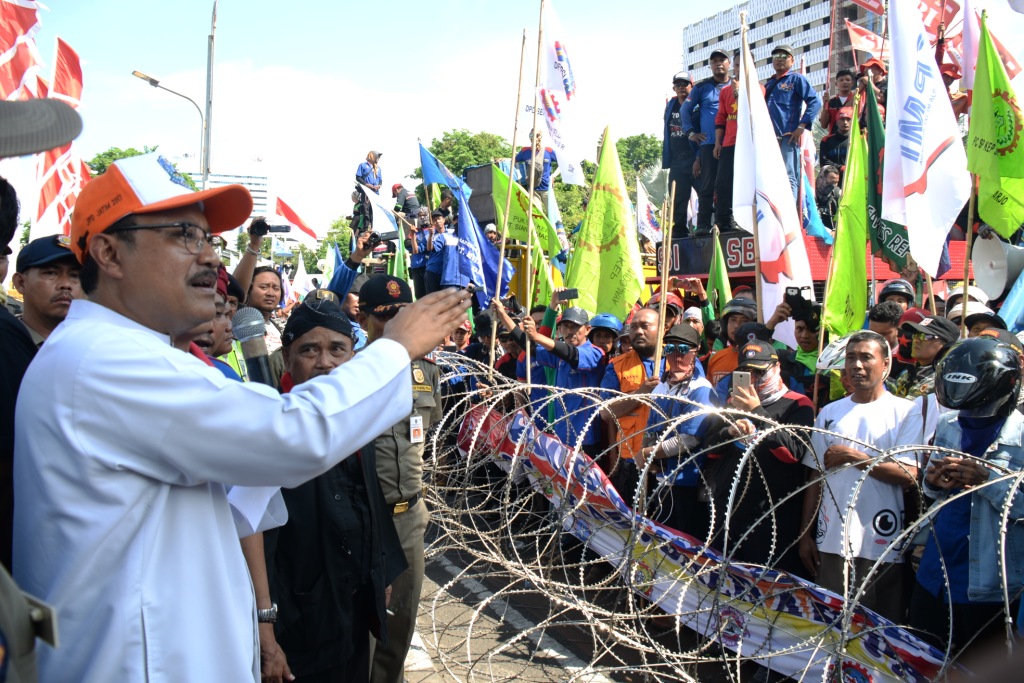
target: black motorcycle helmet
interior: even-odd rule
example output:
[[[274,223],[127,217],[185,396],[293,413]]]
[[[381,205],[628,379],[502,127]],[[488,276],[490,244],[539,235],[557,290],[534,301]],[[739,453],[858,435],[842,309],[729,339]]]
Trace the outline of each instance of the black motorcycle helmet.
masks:
[[[1022,383],[1021,360],[1017,351],[1008,344],[991,337],[977,337],[960,341],[950,348],[937,367],[935,388],[938,402],[946,408],[961,411],[964,415],[976,417],[994,416],[1002,412],[1007,413],[1016,406]]]
[[[905,299],[910,307],[913,305],[915,300],[916,294],[914,287],[906,280],[899,278],[892,279],[884,283],[881,291],[878,297],[878,302],[884,302],[889,295],[897,295]]]

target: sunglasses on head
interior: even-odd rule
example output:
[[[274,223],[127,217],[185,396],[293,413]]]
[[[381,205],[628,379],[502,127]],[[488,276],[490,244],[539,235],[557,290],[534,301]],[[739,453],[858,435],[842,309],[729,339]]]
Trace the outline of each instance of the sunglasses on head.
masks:
[[[668,355],[677,354],[684,355],[694,350],[695,347],[684,343],[669,343],[663,345],[663,354]]]

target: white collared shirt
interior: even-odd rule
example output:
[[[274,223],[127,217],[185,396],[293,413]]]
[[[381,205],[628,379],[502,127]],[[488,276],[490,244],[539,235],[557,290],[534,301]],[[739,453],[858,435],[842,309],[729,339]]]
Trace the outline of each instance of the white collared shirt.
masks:
[[[40,649],[40,680],[97,681],[259,681],[258,639],[253,592],[225,492],[225,485],[293,487],[322,473],[410,413],[412,400],[408,353],[400,344],[382,339],[327,376],[316,378],[283,395],[264,385],[232,381],[194,357],[173,348],[168,338],[93,302],[75,300],[66,319],[47,340],[24,377],[16,412],[14,572],[20,586],[58,608],[61,647]]]

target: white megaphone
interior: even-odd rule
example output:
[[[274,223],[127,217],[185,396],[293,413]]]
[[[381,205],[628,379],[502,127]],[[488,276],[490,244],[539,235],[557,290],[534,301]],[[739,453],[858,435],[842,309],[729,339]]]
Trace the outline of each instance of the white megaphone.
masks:
[[[319,259],[316,264],[318,271],[322,273],[326,272],[327,263],[326,259]]]
[[[1024,247],[1017,247],[995,238],[979,239],[974,243],[971,254],[975,283],[993,300],[998,298],[1014,284],[1024,269]]]

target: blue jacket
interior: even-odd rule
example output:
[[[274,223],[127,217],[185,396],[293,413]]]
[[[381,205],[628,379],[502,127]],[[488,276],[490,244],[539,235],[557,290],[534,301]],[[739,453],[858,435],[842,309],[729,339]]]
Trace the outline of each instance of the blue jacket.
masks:
[[[599,388],[601,377],[605,371],[603,350],[586,341],[577,347],[579,358],[577,367],[573,368],[569,363],[543,348],[536,348],[536,360],[539,365],[556,369],[556,377],[554,386],[564,389]],[[586,423],[593,413],[594,400],[578,394],[566,394],[557,396],[554,401],[554,430],[557,437],[567,446],[575,448]],[[599,436],[598,427],[601,423],[601,418],[594,418],[582,441],[583,446],[598,443]]]
[[[779,78],[773,76],[765,83],[765,96],[770,116],[777,136],[794,131],[800,123],[804,123],[806,129],[810,130],[813,122],[821,108],[821,100],[805,76],[791,70]],[[802,105],[806,103],[806,110],[801,114]]]
[[[651,410],[647,426],[649,435],[658,434],[676,419],[685,415],[702,411],[718,403],[714,389],[705,377],[699,377],[695,374],[688,384],[685,393],[660,394],[652,393],[650,397],[654,399],[659,410]],[[706,459],[706,453],[694,458],[688,455],[665,458],[661,463],[663,472],[672,477],[672,486],[697,486],[701,480],[701,469]],[[672,432],[664,437],[691,435],[703,438],[707,414],[681,421],[673,426]],[[681,396],[688,400],[684,403],[668,396]]]
[[[672,155],[671,151],[670,132],[671,114],[678,101],[677,97],[672,97],[667,101],[664,114],[663,133],[662,168],[667,169],[671,167]],[[687,141],[695,156],[699,148],[694,142]],[[681,102],[678,106],[682,106]]]
[[[715,132],[715,120],[718,111],[719,95],[722,88],[732,83],[728,79],[720,84],[712,78],[707,78],[697,83],[693,88],[681,108],[680,114],[684,133],[692,132],[705,134],[706,138],[700,146],[714,145],[716,137]],[[698,110],[698,121],[693,121],[693,111],[696,106]]]
[[[1019,592],[1024,584],[1024,489],[1013,490],[1015,479],[1007,478],[997,483],[977,486],[971,497],[968,598],[973,602],[1002,602],[1004,594],[1001,567],[1005,568],[1007,589],[1012,596]],[[1024,415],[1014,410],[1007,419],[997,438],[986,454],[986,462],[1003,470],[1019,473],[1024,470]],[[960,450],[961,432],[955,411],[939,417],[933,445]],[[1005,555],[999,559],[1001,518],[1005,511],[1008,515]],[[932,489],[925,480],[924,491],[929,497],[942,501],[950,495],[949,490]],[[990,480],[998,478],[1001,474],[991,471]],[[1016,483],[1020,482],[1018,473]]]

